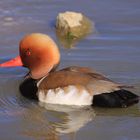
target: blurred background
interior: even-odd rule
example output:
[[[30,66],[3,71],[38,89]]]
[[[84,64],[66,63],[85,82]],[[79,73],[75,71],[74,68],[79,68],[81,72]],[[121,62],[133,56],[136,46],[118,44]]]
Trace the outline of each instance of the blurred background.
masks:
[[[0,0],[0,63],[18,55],[18,48],[19,42],[23,36],[29,33],[38,32],[48,34],[55,40],[59,47],[61,52],[61,59],[60,68],[72,65],[87,66],[99,71],[103,73],[113,80],[128,85],[133,85],[135,88],[131,90],[140,96],[140,13],[140,0],[106,0],[102,1],[90,0],[87,1],[83,0],[26,0],[22,1],[16,0]],[[19,85],[27,71],[25,68],[18,67],[16,68],[0,68],[0,138],[3,140],[15,139],[14,140],[81,140],[92,140],[96,139],[100,140],[104,139],[111,140],[139,140],[140,138],[139,128],[140,124],[140,103],[131,107],[123,109],[106,109],[86,107],[87,108],[79,109],[72,107],[64,107],[56,108],[56,106],[51,106],[39,104],[37,102],[31,101],[21,96],[18,89]],[[55,27],[55,20],[59,12],[71,11],[80,12],[89,18],[94,25],[94,31],[78,42],[77,42],[73,48],[69,49],[63,47],[56,36]]]

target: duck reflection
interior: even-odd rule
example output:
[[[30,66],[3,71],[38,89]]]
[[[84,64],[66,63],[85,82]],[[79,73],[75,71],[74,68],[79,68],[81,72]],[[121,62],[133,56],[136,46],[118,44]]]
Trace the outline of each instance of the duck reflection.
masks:
[[[80,128],[81,128],[87,124],[89,122],[95,117],[95,114],[93,108],[89,107],[84,107],[68,106],[56,105],[52,105],[48,104],[40,103],[40,107],[41,106],[45,107],[48,111],[49,113],[53,115],[53,119],[54,119],[55,116],[55,120],[51,120],[50,121],[51,125],[56,129],[54,130],[60,134],[67,133],[77,132]],[[56,112],[54,112],[52,114],[52,110]]]
[[[44,108],[40,108],[34,110],[36,111],[31,110],[31,112],[27,113],[26,116],[26,122],[32,121],[33,124],[30,126],[32,127],[25,131],[24,130],[24,135],[27,135],[36,138],[46,140],[61,140],[65,133],[65,136],[72,140],[76,139],[76,133],[83,127],[92,120],[94,119],[95,115],[94,111],[92,107],[78,107],[70,106],[54,105],[39,103],[39,105]],[[29,128],[29,123],[28,126]],[[27,115],[28,113],[28,117]]]

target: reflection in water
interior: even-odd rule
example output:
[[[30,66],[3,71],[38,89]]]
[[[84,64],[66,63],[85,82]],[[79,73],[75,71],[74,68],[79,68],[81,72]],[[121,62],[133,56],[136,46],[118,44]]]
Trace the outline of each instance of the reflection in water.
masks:
[[[63,46],[65,48],[73,48],[80,39],[70,33],[68,33],[68,34],[64,36],[65,35],[61,35],[61,33],[57,30],[56,29],[56,34],[57,38],[60,43],[60,46]]]
[[[21,118],[24,120],[22,120],[25,126],[21,133],[26,136],[35,138],[35,139],[52,140],[57,140],[60,138],[57,135],[57,134],[54,129],[50,124],[48,118],[45,117],[44,112],[39,106],[35,105],[33,105],[29,110],[27,109],[25,113],[24,111],[24,116]]]
[[[49,111],[50,110],[51,112],[51,110],[55,111],[56,114],[52,114],[55,115],[52,117],[56,117],[58,121],[58,114],[60,115],[59,119],[60,119],[57,123],[57,121],[50,123],[53,125],[51,126],[54,126],[56,131],[61,134],[66,133],[76,132],[77,131],[86,124],[94,118],[95,116],[94,110],[90,107],[79,107],[73,106],[75,107],[69,106],[53,105],[41,103],[39,104],[44,107]]]
[[[120,108],[122,109],[118,108],[112,108],[114,109],[108,108],[97,108],[99,107],[94,108],[95,111],[97,116],[112,116],[110,117],[116,116],[114,117],[120,116],[118,117],[122,116],[133,117],[131,116],[135,117],[139,117],[140,115],[140,107],[137,103],[137,105],[131,106],[127,108]]]
[[[38,104],[42,107],[43,107],[43,108],[35,107],[31,110],[30,111],[25,113],[24,118],[26,121],[29,127],[30,122],[32,122],[31,127],[26,130],[23,131],[23,134],[29,136],[36,138],[39,138],[47,140],[56,140],[61,139],[61,135],[66,134],[70,139],[74,139],[75,135],[78,130],[84,126],[94,118],[95,116],[94,110],[90,107],[85,107],[81,108],[65,106],[52,105],[41,103]],[[45,106],[46,111],[44,111],[44,108]]]

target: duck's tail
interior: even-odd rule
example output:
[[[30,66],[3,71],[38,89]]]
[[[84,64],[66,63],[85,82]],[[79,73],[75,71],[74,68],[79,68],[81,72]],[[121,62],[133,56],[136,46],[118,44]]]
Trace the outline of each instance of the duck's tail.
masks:
[[[122,89],[109,93],[104,93],[97,95],[96,94],[93,98],[93,106],[106,107],[121,107],[121,108],[130,106],[139,102],[139,96],[138,96],[135,94],[129,91]]]

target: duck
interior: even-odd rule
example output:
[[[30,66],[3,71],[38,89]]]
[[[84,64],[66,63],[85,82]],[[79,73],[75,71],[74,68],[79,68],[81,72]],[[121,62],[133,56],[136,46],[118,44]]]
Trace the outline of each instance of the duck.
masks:
[[[0,67],[8,67],[21,66],[25,67],[29,69],[29,73],[25,77],[22,83],[20,84],[19,88],[22,95],[30,99],[34,99],[40,102],[50,104],[62,105],[83,106],[111,107],[115,107],[119,108],[126,107],[133,105],[139,102],[139,96],[132,92],[126,89],[130,87],[113,81],[102,74],[88,67],[72,66],[57,70],[57,68],[60,62],[60,52],[58,47],[54,41],[49,35],[40,33],[32,33],[24,36],[21,40],[19,44],[19,53],[20,55],[15,58],[4,63],[0,64]]]

